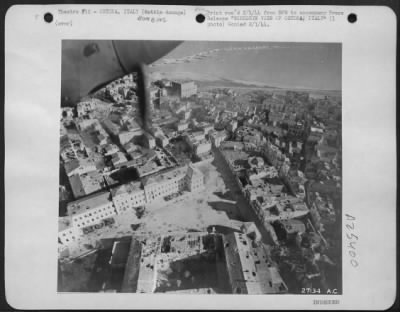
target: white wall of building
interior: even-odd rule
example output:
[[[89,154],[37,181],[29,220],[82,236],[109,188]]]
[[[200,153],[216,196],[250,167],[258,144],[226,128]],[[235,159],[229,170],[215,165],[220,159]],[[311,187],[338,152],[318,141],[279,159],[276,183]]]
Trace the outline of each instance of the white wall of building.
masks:
[[[96,207],[85,210],[87,211],[82,210],[78,213],[72,215],[72,220],[74,227],[81,228],[97,223],[104,219],[108,218],[116,214],[116,210],[111,200],[109,203],[100,205]]]

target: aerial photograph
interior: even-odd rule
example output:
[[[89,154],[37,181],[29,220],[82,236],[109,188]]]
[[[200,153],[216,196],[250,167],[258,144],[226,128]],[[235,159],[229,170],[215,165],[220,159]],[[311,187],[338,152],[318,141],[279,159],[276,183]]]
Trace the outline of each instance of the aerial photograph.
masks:
[[[62,56],[60,116],[58,252],[58,293],[95,293],[248,294],[342,294],[342,45],[338,43],[214,41],[176,41],[62,40]]]

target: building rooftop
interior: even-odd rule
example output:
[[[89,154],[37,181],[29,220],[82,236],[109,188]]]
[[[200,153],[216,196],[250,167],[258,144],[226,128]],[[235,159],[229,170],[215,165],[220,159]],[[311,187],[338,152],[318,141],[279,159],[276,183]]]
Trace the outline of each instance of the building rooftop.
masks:
[[[210,261],[205,261],[200,255],[208,252],[213,246],[215,249],[213,236],[205,232],[199,232],[197,233],[179,233],[162,236],[138,237],[133,237],[130,248],[122,285],[122,292],[136,292],[141,293],[164,292],[202,292],[201,289],[213,288],[217,282],[215,271],[216,269],[216,263],[210,263]],[[188,275],[195,275],[195,281],[187,278]],[[182,284],[180,286],[175,283],[180,280]],[[210,293],[206,289],[205,293]]]
[[[78,197],[90,194],[94,192],[103,188],[104,186],[104,182],[103,175],[97,171],[94,171],[80,175],[76,174],[72,175],[69,179],[72,190],[75,197]]]
[[[143,179],[143,185],[146,185],[145,186],[157,183],[162,183],[168,181],[168,180],[177,178],[182,177],[187,174],[187,166],[182,166],[184,167],[180,167],[172,169],[171,169],[162,173],[152,175]]]
[[[110,132],[114,135],[117,135],[120,131],[120,126],[108,119],[104,119],[106,120],[103,120],[103,124],[108,130]]]
[[[96,193],[70,203],[67,206],[68,215],[70,215],[79,214],[91,209],[104,205],[111,203],[110,193],[108,192],[103,192],[99,193]]]
[[[147,132],[145,132],[144,135],[148,140],[154,140],[154,136]]]
[[[133,237],[131,243],[129,252],[125,268],[125,271],[122,283],[121,292],[126,293],[133,293],[137,291],[140,268],[141,263],[142,247],[143,246],[141,242]]]
[[[125,162],[127,161],[127,159],[124,154],[125,153],[123,153],[119,151],[111,155],[112,159],[113,164],[114,163],[118,163]]]
[[[231,165],[237,166],[243,169],[248,168],[249,166],[247,160],[249,156],[249,154],[245,152],[238,150],[222,150],[223,154],[227,160],[231,163]],[[239,162],[242,161],[242,163]]]
[[[232,265],[228,265],[228,271],[232,281],[242,281],[242,283],[238,283],[241,289],[239,291],[234,289],[235,293],[261,294],[276,293],[286,292],[287,288],[282,279],[276,267],[273,265],[266,249],[263,245],[252,240],[245,234],[235,232],[224,236],[227,261]]]
[[[161,164],[161,165],[152,159],[143,158],[143,157],[136,160],[136,168],[140,177],[142,177],[150,174],[155,173],[163,169],[165,169],[165,166]]]
[[[111,193],[113,197],[125,194],[135,193],[135,192],[143,190],[143,188],[141,182],[132,182],[125,184],[116,187],[111,190]]]
[[[211,144],[210,141],[209,141],[206,139],[201,139],[196,142],[198,145]]]
[[[290,219],[288,220],[284,220],[280,221],[287,233],[295,233],[300,232],[304,233],[306,229],[304,224],[302,221],[295,219]]]
[[[274,195],[280,195],[282,192],[284,185],[282,184],[273,184],[267,183],[263,181],[263,183],[261,184],[257,184],[257,186],[249,187],[249,191],[253,194],[258,197],[260,196],[262,197]]]
[[[335,153],[339,150],[337,148],[327,145],[323,144],[321,145],[317,145],[316,148],[317,150],[329,153]]]
[[[137,145],[136,146],[133,142],[129,142],[123,145],[123,146],[125,150],[129,153],[137,150],[141,148]]]
[[[244,149],[244,145],[243,142],[231,141],[225,141],[221,143],[221,148],[224,149],[233,149],[240,150]]]
[[[202,177],[203,175],[203,173],[197,168],[193,166],[189,166],[187,172],[187,173],[189,177],[196,176]]]
[[[74,170],[80,167],[80,163],[78,159],[74,159],[70,161],[64,163],[64,167],[67,174],[68,174]]]
[[[60,232],[65,230],[71,228],[72,221],[70,216],[66,216],[64,217],[59,217],[58,220],[58,231]]]
[[[216,138],[222,138],[227,136],[227,132],[224,130],[220,131],[215,131],[212,135]]]

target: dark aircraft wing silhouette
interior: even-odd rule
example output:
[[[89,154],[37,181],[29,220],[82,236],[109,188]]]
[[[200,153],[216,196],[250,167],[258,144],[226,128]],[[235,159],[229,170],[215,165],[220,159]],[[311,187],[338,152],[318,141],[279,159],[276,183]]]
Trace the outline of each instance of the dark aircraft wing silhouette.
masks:
[[[144,128],[148,130],[151,124],[151,118],[149,108],[149,98],[147,66],[165,55],[179,45],[180,41],[154,41],[132,40],[66,40],[62,42],[62,71],[61,94],[61,106],[74,106],[81,98],[102,87],[111,81],[123,76],[134,71],[138,73],[138,85],[137,94],[139,101],[139,114]]]

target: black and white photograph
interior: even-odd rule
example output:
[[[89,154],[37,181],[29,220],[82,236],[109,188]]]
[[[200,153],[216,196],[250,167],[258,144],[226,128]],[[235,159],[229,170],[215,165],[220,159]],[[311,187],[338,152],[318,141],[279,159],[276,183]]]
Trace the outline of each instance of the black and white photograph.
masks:
[[[16,310],[153,309],[178,310],[387,310],[396,303],[397,261],[396,63],[397,13],[386,6],[274,5],[205,6],[187,5],[117,5],[64,4],[60,5],[14,5],[5,14],[4,181],[5,213],[4,232],[4,286],[7,304]]]
[[[248,294],[252,295],[289,294],[309,295],[324,294],[342,295],[342,46],[340,42],[167,41],[123,40],[80,40],[64,39],[61,50],[61,86],[59,134],[59,196],[57,293],[76,292],[198,294]]]

